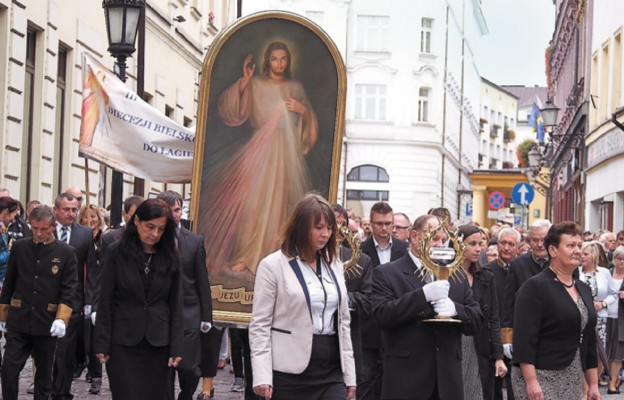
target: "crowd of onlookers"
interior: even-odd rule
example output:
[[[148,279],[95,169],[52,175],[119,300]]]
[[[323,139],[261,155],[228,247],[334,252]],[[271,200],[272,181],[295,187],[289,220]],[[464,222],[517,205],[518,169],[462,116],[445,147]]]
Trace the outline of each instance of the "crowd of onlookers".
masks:
[[[7,351],[15,361],[4,362],[0,368],[4,397],[10,400],[16,389],[9,388],[32,351],[37,384],[29,389],[36,396],[51,392],[54,399],[70,398],[71,381],[87,370],[86,377],[91,383],[90,393],[97,394],[101,391],[102,365],[106,365],[113,393],[120,399],[145,394],[145,386],[132,393],[128,388],[134,380],[173,382],[164,367],[177,367],[181,388],[190,386],[192,395],[199,381],[184,372],[188,361],[204,378],[199,399],[212,399],[212,379],[227,357],[232,360],[233,391],[245,391],[246,398],[268,397],[285,398],[302,390],[310,393],[336,393],[336,380],[347,389],[345,397],[362,399],[401,398],[416,384],[435,397],[502,399],[504,387],[508,398],[533,398],[536,393],[574,393],[576,385],[562,385],[568,379],[582,385],[585,398],[596,398],[596,385],[608,385],[608,393],[618,393],[624,348],[624,308],[617,307],[624,296],[624,231],[583,231],[573,222],[552,223],[537,219],[528,228],[497,222],[489,227],[453,220],[447,209],[435,207],[412,221],[406,213],[396,212],[385,202],[376,203],[367,217],[311,194],[301,199],[286,226],[282,248],[260,262],[256,279],[251,329],[229,328],[229,341],[220,326],[212,329],[212,313],[205,261],[204,239],[185,230],[181,223],[182,197],[170,191],[148,201],[133,195],[124,202],[122,227],[111,229],[107,210],[86,202],[81,190],[71,187],[57,197],[52,207],[31,200],[25,207],[5,190],[0,190],[0,329],[7,338]],[[28,354],[14,351],[15,344],[27,341],[18,324],[10,320],[25,303],[36,301],[22,294],[13,264],[28,262],[10,254],[14,248],[28,258],[53,241],[62,243],[49,258],[51,275],[64,277],[64,284],[50,279],[59,294],[71,287],[67,312],[60,301],[45,303],[51,338],[59,338],[55,359],[44,357],[51,343],[30,343]],[[426,236],[444,222],[463,239],[464,259],[454,280],[437,280],[424,268],[421,241],[428,237],[433,247],[452,247],[444,230],[431,237]],[[143,317],[118,311],[144,303],[171,319],[158,332],[174,327],[165,335],[155,335],[134,324]],[[356,268],[336,276],[336,259],[347,260],[355,249],[335,227],[338,223],[360,240],[361,255]],[[294,270],[303,288],[299,304],[289,291],[287,308],[280,309],[281,284]],[[289,336],[297,324],[306,325],[306,302],[314,327],[312,336]],[[542,317],[556,311],[560,326],[577,325],[581,328],[563,334]],[[558,334],[559,342],[547,351],[524,338],[534,336],[546,343]],[[424,321],[440,316],[461,322],[438,327]],[[267,360],[267,343],[274,341],[282,351]],[[71,245],[76,257],[64,264],[65,244]],[[33,237],[32,249],[15,243],[25,237]],[[126,276],[127,269],[138,268],[141,281]],[[172,390],[169,386],[148,385],[154,393]],[[48,382],[43,379],[52,361],[56,364]],[[432,364],[444,366],[445,374],[431,372]],[[146,358],[163,357],[152,369]],[[568,294],[579,308],[567,309]],[[566,348],[561,337],[567,338],[573,346]],[[119,321],[130,318],[125,329]],[[193,306],[193,320],[186,320]],[[328,362],[333,371],[328,381]],[[163,342],[170,351],[162,352]],[[44,289],[28,287],[31,292]]]

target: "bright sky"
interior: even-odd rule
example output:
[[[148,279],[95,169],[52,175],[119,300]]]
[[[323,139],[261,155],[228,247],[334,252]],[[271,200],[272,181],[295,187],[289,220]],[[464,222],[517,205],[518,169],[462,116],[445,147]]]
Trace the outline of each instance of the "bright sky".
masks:
[[[480,75],[498,85],[507,85],[546,86],[544,55],[546,49],[554,31],[555,15],[555,7],[552,0],[482,0],[482,8],[489,31],[474,47],[477,58],[477,65]]]

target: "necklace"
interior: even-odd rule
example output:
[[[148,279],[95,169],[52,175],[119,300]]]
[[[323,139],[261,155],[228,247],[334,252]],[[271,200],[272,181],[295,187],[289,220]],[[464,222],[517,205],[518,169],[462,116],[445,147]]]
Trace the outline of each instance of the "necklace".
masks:
[[[554,279],[565,287],[569,289],[573,287],[575,283],[575,279],[573,279],[571,283],[569,285],[565,283],[557,278]]]
[[[147,275],[149,274],[151,270],[149,266],[150,263],[152,258],[153,254],[150,254],[147,261],[146,261],[144,265],[145,265],[144,271],[145,275]]]

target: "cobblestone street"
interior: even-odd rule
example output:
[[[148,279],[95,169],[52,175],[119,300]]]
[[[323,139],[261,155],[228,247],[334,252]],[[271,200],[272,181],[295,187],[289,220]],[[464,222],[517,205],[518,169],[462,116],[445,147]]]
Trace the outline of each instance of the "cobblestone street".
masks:
[[[104,372],[102,390],[100,395],[93,395],[88,392],[90,385],[85,379],[84,371],[80,378],[73,381],[72,390],[75,400],[111,400],[112,397],[108,387],[108,380]],[[215,382],[215,400],[242,400],[244,397],[242,393],[230,392],[230,387],[234,379],[234,375],[228,372],[231,365],[227,364],[225,369],[219,370]],[[31,362],[29,359],[22,373],[20,379],[20,388],[18,400],[32,400],[33,395],[26,393],[28,386],[32,383]],[[194,397],[200,392],[201,381]]]

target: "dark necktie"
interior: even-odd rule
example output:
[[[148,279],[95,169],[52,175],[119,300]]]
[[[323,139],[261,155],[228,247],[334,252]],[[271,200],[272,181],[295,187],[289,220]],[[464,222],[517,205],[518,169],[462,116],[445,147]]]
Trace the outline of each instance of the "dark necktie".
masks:
[[[64,226],[62,227],[61,228],[61,233],[60,238],[59,240],[65,243],[68,243],[68,228]]]
[[[507,263],[506,262],[503,266],[503,269],[507,275],[508,271],[509,272],[510,265]]]
[[[540,267],[540,269],[543,269],[545,264],[547,263],[547,259],[539,258],[536,260],[538,264]]]

